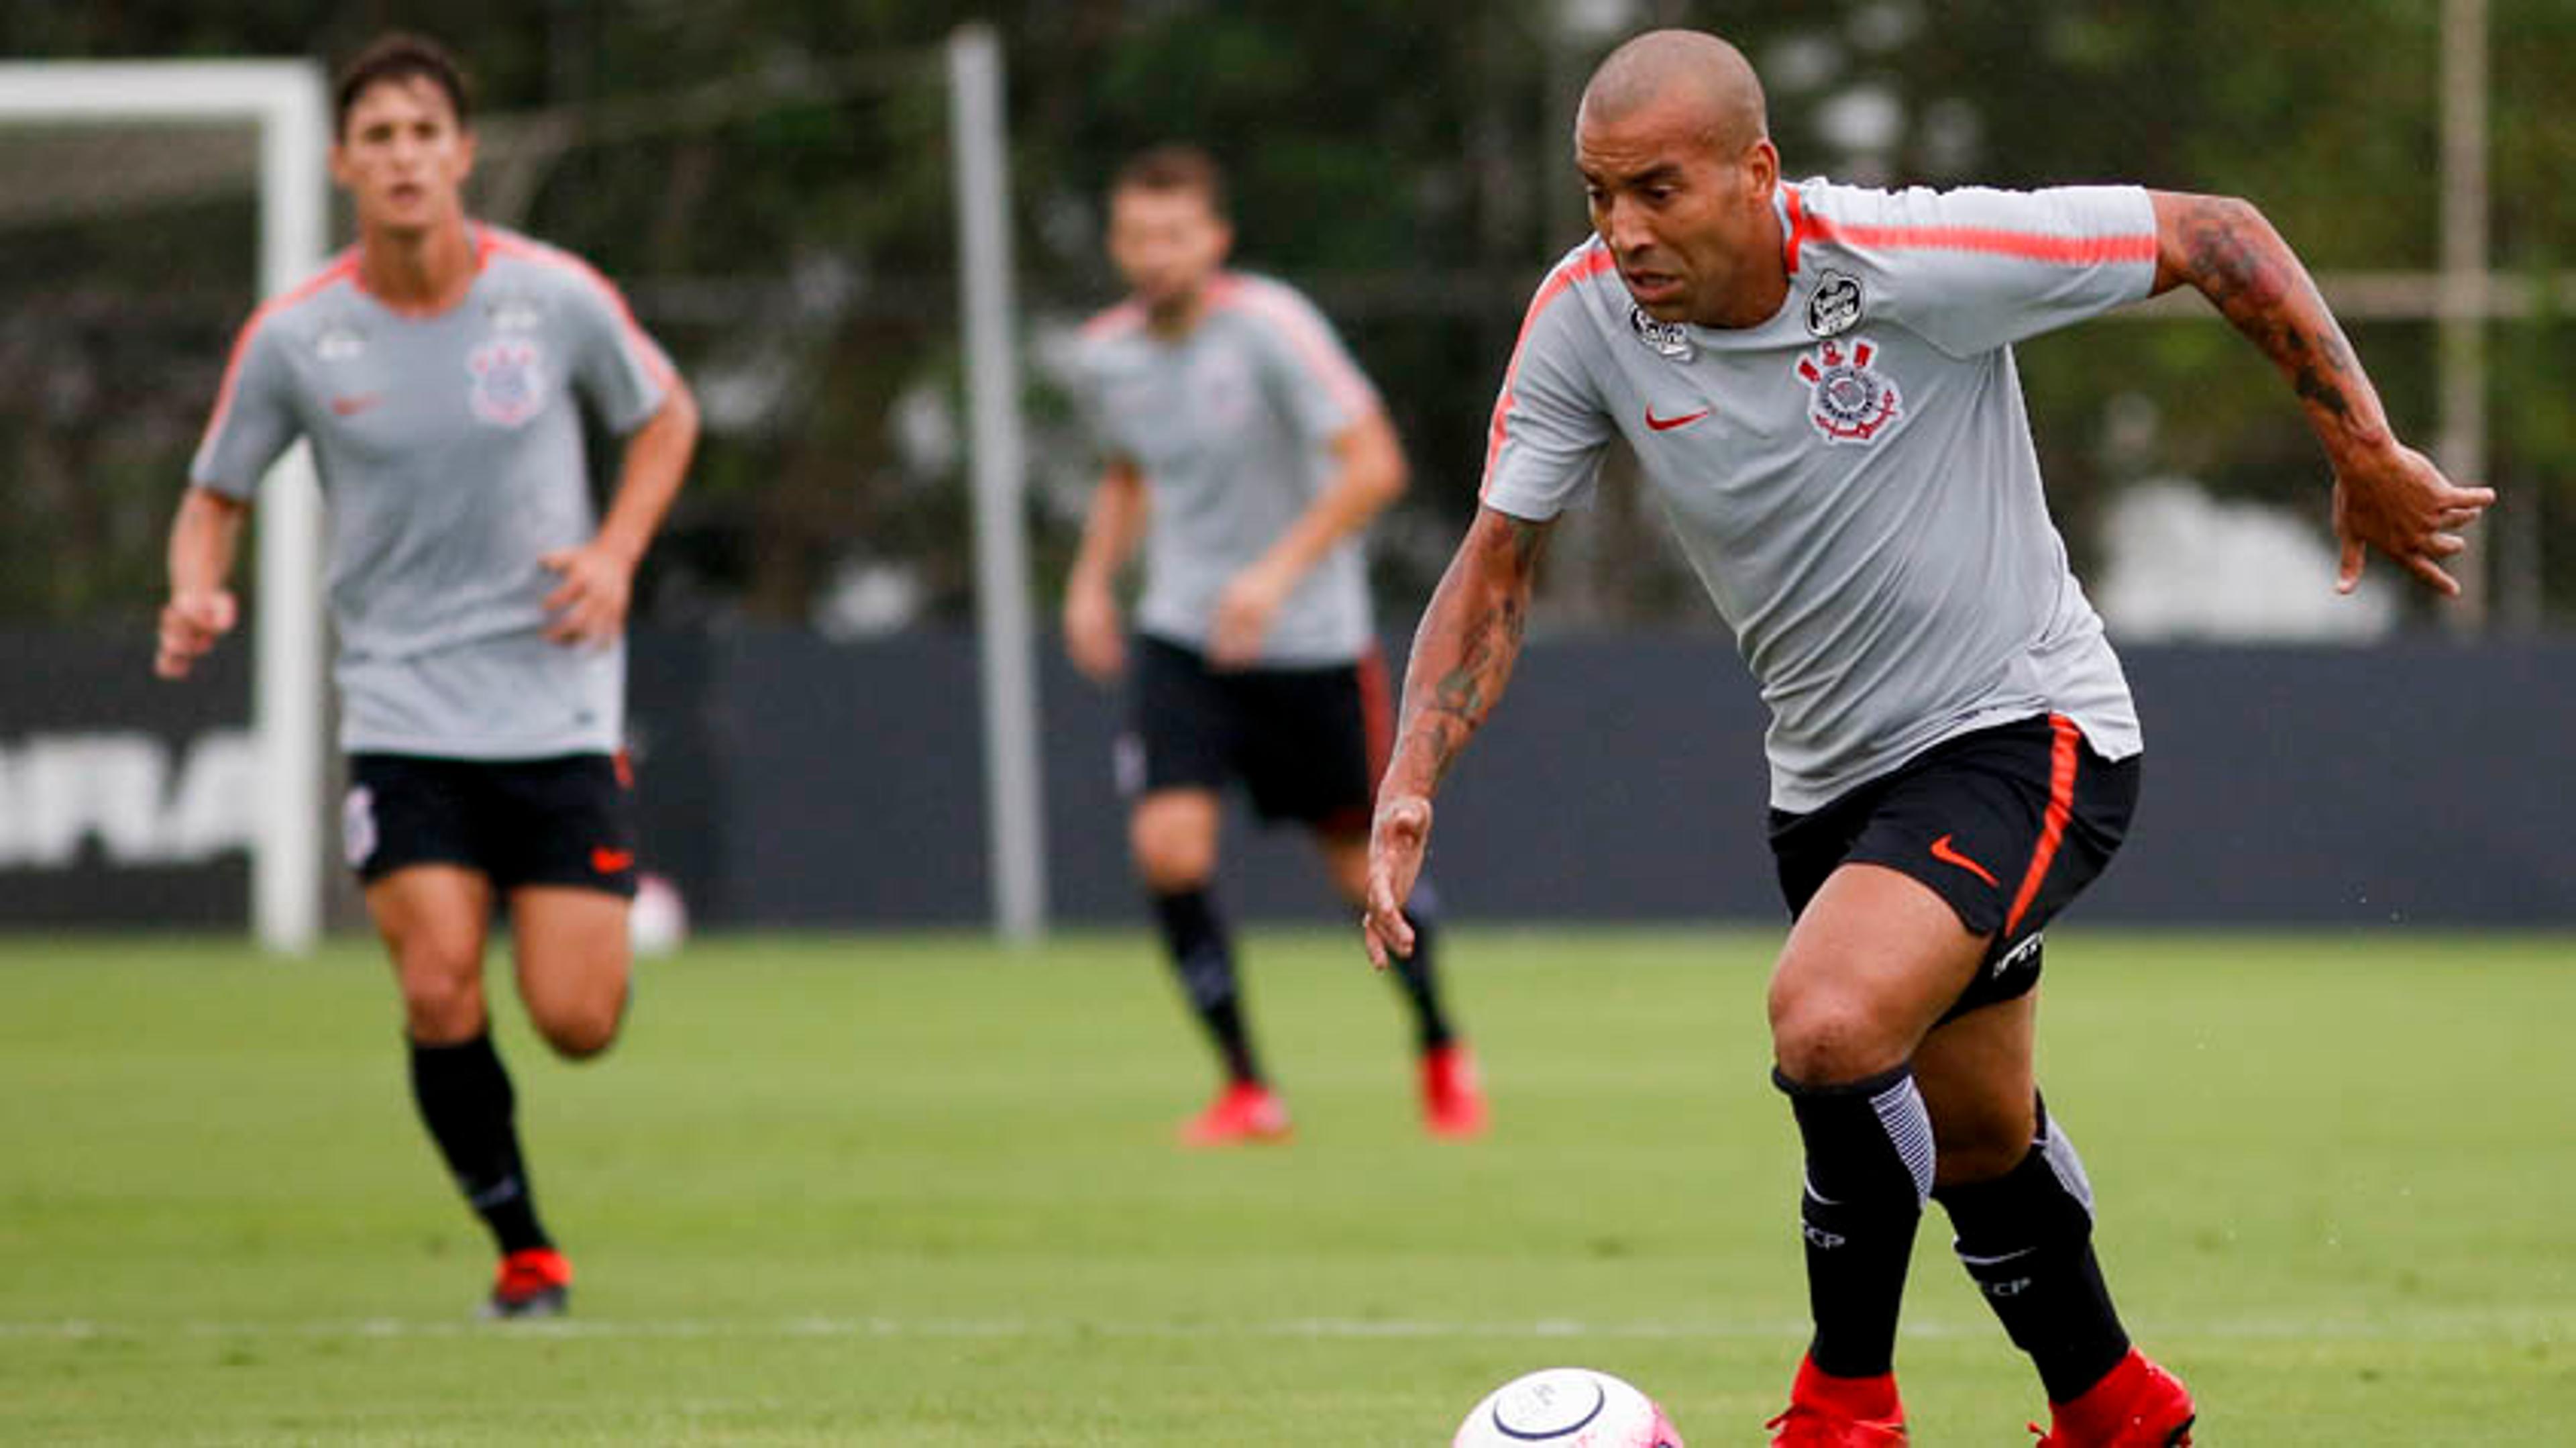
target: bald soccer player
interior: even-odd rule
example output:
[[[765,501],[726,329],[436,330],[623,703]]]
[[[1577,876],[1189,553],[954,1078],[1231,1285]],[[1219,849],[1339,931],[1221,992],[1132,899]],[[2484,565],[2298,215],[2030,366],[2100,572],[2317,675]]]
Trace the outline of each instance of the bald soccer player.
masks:
[[[1393,762],[1379,789],[1365,935],[1373,959],[1401,957],[1413,938],[1396,905],[1421,866],[1437,784],[1507,685],[1551,519],[1587,489],[1612,438],[1630,445],[1769,704],[1770,838],[1793,923],[1768,990],[1775,1069],[1804,1146],[1803,1234],[1814,1335],[1772,1439],[1778,1446],[1904,1443],[1892,1350],[1912,1241],[1928,1201],[1947,1209],[1960,1260],[2046,1388],[2057,1448],[2187,1444],[2196,1409],[2180,1383],[2130,1345],[2092,1251],[2093,1198],[2064,1123],[2042,1104],[2032,1065],[2042,929],[2103,868],[2121,840],[2137,791],[2142,738],[2126,682],[2048,516],[2011,348],[2015,341],[2184,284],[2203,292],[2286,376],[2331,466],[2345,590],[2375,549],[2441,593],[2456,591],[2443,566],[2493,494],[2455,486],[2394,436],[2370,382],[2297,258],[2249,203],[2123,187],[1893,192],[1781,179],[1757,77],[1734,47],[1705,34],[1664,30],[1632,39],[1600,65],[1580,106],[1574,148],[1596,233],[1551,270],[1532,301],[1493,416],[1480,509],[1417,634]]]
[[[310,442],[329,515],[327,585],[349,779],[343,844],[402,991],[412,1092],[429,1135],[501,1253],[487,1315],[553,1316],[567,1305],[572,1268],[540,1223],[514,1122],[513,1087],[489,1035],[482,962],[495,902],[509,912],[519,992],[540,1035],[566,1058],[595,1057],[617,1037],[627,996],[636,839],[623,754],[624,628],[633,572],[681,483],[698,429],[691,395],[611,286],[577,258],[467,218],[460,191],[475,157],[465,79],[445,51],[418,37],[388,36],[338,76],[331,171],[354,205],[358,244],[310,281],[258,309],[242,330],[173,528],[156,670],[178,679],[234,626],[239,609],[226,584],[256,483],[291,442]],[[604,520],[593,512],[578,401],[627,438],[619,483]]]
[[[1184,994],[1217,1052],[1225,1078],[1215,1100],[1182,1128],[1186,1144],[1214,1147],[1284,1138],[1291,1129],[1286,1103],[1262,1070],[1242,1008],[1233,938],[1214,897],[1223,790],[1240,784],[1263,819],[1301,825],[1316,844],[1332,888],[1355,909],[1363,902],[1371,795],[1390,727],[1385,671],[1376,647],[1361,539],[1366,524],[1406,486],[1406,462],[1377,394],[1318,311],[1284,283],[1224,269],[1232,238],[1218,165],[1197,147],[1163,146],[1134,157],[1111,184],[1108,248],[1131,296],[1084,328],[1075,388],[1104,464],[1064,602],[1064,639],[1075,664],[1098,682],[1127,679],[1131,722],[1120,747],[1132,856]],[[1443,1009],[1428,948],[1406,961],[1399,977],[1414,1018],[1423,1122],[1435,1136],[1468,1137],[1484,1129],[1485,1103],[1470,1056]],[[1115,579],[1141,544],[1145,572],[1130,648],[1114,592]],[[1407,906],[1427,942],[1435,908],[1427,882],[1413,890]]]

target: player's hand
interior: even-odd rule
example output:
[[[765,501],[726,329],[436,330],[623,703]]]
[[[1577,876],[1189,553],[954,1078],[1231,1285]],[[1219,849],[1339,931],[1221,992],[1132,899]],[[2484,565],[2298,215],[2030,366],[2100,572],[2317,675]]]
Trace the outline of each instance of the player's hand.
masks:
[[[223,635],[234,629],[238,619],[238,603],[230,590],[214,589],[175,593],[160,613],[154,671],[162,679],[186,678],[197,659],[209,652]]]
[[[1289,591],[1291,582],[1267,566],[1256,564],[1236,575],[1219,597],[1210,628],[1208,654],[1211,663],[1220,667],[1246,667],[1257,663],[1272,620]]]
[[[1388,797],[1379,803],[1373,822],[1368,856],[1367,905],[1362,921],[1364,941],[1373,967],[1386,969],[1394,958],[1410,958],[1415,946],[1415,932],[1403,909],[1421,872],[1433,815],[1429,798],[1408,794]]]
[[[539,558],[542,566],[562,579],[542,603],[551,618],[544,635],[551,641],[566,645],[614,643],[623,632],[631,599],[633,564],[621,554],[595,541],[578,547],[555,550]]]
[[[2368,550],[2377,550],[2443,595],[2457,596],[2460,586],[2441,564],[2466,548],[2459,531],[2477,520],[2497,496],[2491,488],[2454,486],[2425,456],[2399,443],[2338,462],[2333,497],[2333,526],[2340,545],[2339,592],[2350,593],[2359,584]]]
[[[1096,683],[1108,684],[1124,673],[1125,661],[1123,627],[1116,601],[1106,587],[1077,585],[1067,591],[1062,624],[1067,653],[1079,671]]]

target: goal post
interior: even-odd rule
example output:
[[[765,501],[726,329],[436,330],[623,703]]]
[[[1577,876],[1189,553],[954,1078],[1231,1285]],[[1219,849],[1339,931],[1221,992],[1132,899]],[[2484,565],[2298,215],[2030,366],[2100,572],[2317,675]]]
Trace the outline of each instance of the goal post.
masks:
[[[261,805],[253,832],[251,920],[258,942],[274,952],[301,953],[313,947],[321,926],[323,730],[320,500],[307,449],[300,443],[281,460],[260,489],[256,528],[259,605],[253,617],[254,687],[252,727],[258,741]],[[258,289],[263,297],[282,293],[321,265],[327,245],[329,116],[324,75],[308,60],[0,63],[0,125],[221,123],[254,125],[258,136]]]

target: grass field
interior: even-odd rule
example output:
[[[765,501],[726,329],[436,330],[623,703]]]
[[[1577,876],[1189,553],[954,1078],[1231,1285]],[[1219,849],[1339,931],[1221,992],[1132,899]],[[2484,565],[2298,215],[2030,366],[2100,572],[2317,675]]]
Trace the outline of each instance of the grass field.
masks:
[[[1767,934],[1457,932],[1454,995],[1485,1059],[1498,1124],[1476,1144],[1420,1138],[1395,1004],[1339,936],[1256,934],[1247,947],[1253,1012],[1300,1124],[1289,1147],[1196,1157],[1167,1144],[1210,1072],[1141,936],[1078,937],[1024,958],[956,938],[712,941],[648,966],[628,1039],[591,1067],[547,1060],[510,1007],[502,1021],[544,1209],[581,1269],[575,1317],[555,1326],[469,1322],[489,1258],[410,1114],[392,994],[372,950],[347,944],[314,964],[268,964],[224,944],[137,940],[0,942],[0,1437],[15,1442],[790,1442],[888,1444],[1439,1444],[1483,1390],[1527,1368],[1577,1361],[1623,1373],[1663,1399],[1695,1446],[1759,1443],[1802,1341],[1791,1127],[1765,1076],[1760,1007]],[[2052,949],[2043,1075],[2104,1196],[2103,1254],[2134,1331],[2195,1385],[2208,1445],[2576,1443],[2576,943],[2564,938],[2127,936],[2069,930]],[[2021,1444],[2040,1394],[1949,1259],[1938,1214],[1925,1227],[1900,1355],[1918,1444]]]

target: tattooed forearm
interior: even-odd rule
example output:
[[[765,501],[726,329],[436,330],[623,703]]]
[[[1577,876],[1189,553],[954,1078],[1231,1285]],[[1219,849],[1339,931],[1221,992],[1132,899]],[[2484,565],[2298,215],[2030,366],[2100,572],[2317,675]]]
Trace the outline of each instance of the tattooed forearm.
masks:
[[[2159,197],[2159,283],[2188,282],[2207,296],[2220,313],[2274,362],[2309,409],[2321,434],[2330,430],[2348,441],[2372,441],[2384,435],[2385,422],[2376,396],[2348,342],[2303,265],[2255,207],[2239,199],[2206,196]]]
[[[1547,526],[1491,512],[1481,514],[1436,592],[1417,635],[1406,682],[1402,719],[1389,780],[1404,792],[1428,793],[1440,780],[1501,697],[1520,651],[1537,563],[1543,549]]]

